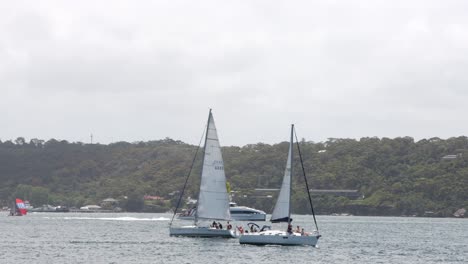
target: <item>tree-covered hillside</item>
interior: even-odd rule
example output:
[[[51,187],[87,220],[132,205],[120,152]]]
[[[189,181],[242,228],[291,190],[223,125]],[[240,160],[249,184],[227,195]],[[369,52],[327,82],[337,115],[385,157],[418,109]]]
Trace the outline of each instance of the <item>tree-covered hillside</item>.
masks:
[[[357,189],[365,198],[353,200],[346,197],[326,195],[313,196],[314,205],[319,213],[342,213],[386,215],[422,215],[429,210],[440,216],[449,216],[459,208],[468,206],[468,138],[460,137],[443,140],[438,138],[424,139],[416,142],[409,137],[391,139],[387,138],[333,139],[319,143],[300,141],[309,184],[312,189]],[[34,207],[46,203],[74,206],[97,203],[106,197],[114,197],[126,203],[129,210],[149,210],[142,206],[142,196],[147,195],[164,197],[174,205],[177,198],[173,192],[181,189],[188,172],[197,147],[169,139],[157,141],[132,143],[120,142],[107,145],[75,143],[53,140],[45,141],[36,139],[26,142],[22,137],[13,141],[0,142],[0,202],[5,206],[15,195],[30,200]],[[255,188],[280,188],[287,154],[288,142],[271,145],[260,143],[237,147],[223,147],[226,175],[238,203],[271,211],[276,193],[258,193]],[[299,173],[301,167],[297,167],[293,185],[294,213],[309,213],[303,177]],[[189,182],[186,196],[197,197],[201,156],[199,155]],[[155,205],[158,210],[166,210],[172,206],[168,202]]]

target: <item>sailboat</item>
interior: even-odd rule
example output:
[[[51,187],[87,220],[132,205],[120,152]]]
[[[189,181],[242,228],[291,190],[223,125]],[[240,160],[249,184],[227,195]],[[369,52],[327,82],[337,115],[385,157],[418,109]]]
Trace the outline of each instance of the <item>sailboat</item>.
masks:
[[[222,156],[216,128],[212,113],[210,108],[205,137],[204,152],[201,176],[199,196],[197,205],[197,209],[194,216],[194,224],[190,226],[173,227],[172,223],[178,208],[185,189],[190,171],[187,177],[185,185],[180,195],[178,204],[170,224],[170,236],[177,236],[200,237],[215,237],[234,238],[238,236],[235,231],[231,229],[219,229],[208,225],[207,221],[220,220],[230,220],[229,198],[226,187],[226,181]]]
[[[316,246],[321,235],[319,234],[308,186],[307,179],[305,176],[305,171],[303,165],[302,167],[306,185],[307,192],[309,195],[309,200],[316,228],[316,230],[310,233],[300,232],[293,232],[291,222],[291,187],[293,171],[293,155],[294,143],[293,138],[294,132],[294,125],[291,126],[291,136],[286,167],[280,192],[271,217],[271,222],[275,223],[280,222],[284,222],[288,223],[286,230],[271,230],[267,225],[259,232],[252,232],[242,234],[239,239],[240,244],[267,245],[305,245]],[[302,165],[302,158],[299,146],[297,143],[300,159]]]
[[[10,216],[22,216],[27,214],[27,210],[24,203],[21,199],[16,198],[15,202],[10,211]]]

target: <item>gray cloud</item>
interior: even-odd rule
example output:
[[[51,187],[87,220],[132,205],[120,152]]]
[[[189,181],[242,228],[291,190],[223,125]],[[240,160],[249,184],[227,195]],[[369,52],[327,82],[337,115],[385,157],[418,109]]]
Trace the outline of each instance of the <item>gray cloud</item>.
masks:
[[[468,5],[465,1],[318,1],[251,1],[226,3],[204,0],[195,2],[191,1],[83,1],[73,2],[43,1],[36,3],[17,1],[6,3],[0,11],[0,77],[2,140],[20,136],[87,141],[91,132],[99,142],[150,140],[170,137],[196,144],[203,128],[208,108],[213,108],[222,143],[240,145],[258,142],[274,143],[285,140],[289,123],[296,123],[301,137],[318,142],[330,137],[396,136],[431,137],[448,137],[466,134],[468,123],[463,113],[467,112],[468,20],[466,16]]]

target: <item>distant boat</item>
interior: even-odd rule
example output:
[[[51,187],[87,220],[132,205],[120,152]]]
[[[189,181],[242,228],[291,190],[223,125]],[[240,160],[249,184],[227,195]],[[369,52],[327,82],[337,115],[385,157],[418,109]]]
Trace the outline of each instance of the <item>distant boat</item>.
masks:
[[[80,210],[85,211],[97,211],[102,210],[102,207],[97,205],[86,205],[82,207],[80,207]]]
[[[288,156],[282,184],[276,204],[271,217],[271,223],[284,222],[288,223],[286,230],[271,230],[269,226],[265,226],[258,232],[243,233],[239,239],[240,244],[267,245],[307,245],[316,246],[319,238],[321,237],[319,233],[311,200],[307,181],[304,170],[303,171],[307,193],[309,193],[309,200],[313,217],[316,226],[316,230],[310,233],[306,233],[302,230],[298,230],[298,232],[293,232],[291,214],[291,186],[293,173],[293,153],[294,143],[293,139],[294,133],[294,125],[291,126],[291,135]],[[301,163],[302,165],[302,159],[299,144],[298,147]]]
[[[42,205],[41,207],[37,207],[30,210],[28,211],[33,212],[69,212],[69,208],[65,206],[54,206],[46,204],[47,205]]]
[[[243,221],[265,221],[266,219],[266,214],[264,211],[244,206],[239,206],[235,203],[234,202],[230,202],[230,210],[231,218],[232,220]],[[195,215],[196,209],[197,208],[193,208],[191,209],[178,215],[178,219],[185,220],[193,220]]]
[[[173,227],[171,221],[169,230],[170,236],[205,237],[214,237],[235,238],[236,234],[234,230],[222,229],[218,229],[209,225],[206,221],[216,220],[231,220],[229,205],[229,198],[226,187],[226,182],[223,159],[214,120],[210,108],[205,137],[204,152],[197,209],[194,213],[194,225],[190,226]],[[184,186],[179,199],[182,197],[186,186]],[[177,208],[176,209],[173,218],[174,219]],[[204,223],[200,223],[200,221],[205,221]]]
[[[23,201],[23,200],[16,198],[15,202],[10,211],[10,216],[22,216],[27,214],[27,210]]]
[[[455,217],[460,218],[464,218],[466,213],[466,209],[462,208],[458,210],[453,214],[454,216]]]

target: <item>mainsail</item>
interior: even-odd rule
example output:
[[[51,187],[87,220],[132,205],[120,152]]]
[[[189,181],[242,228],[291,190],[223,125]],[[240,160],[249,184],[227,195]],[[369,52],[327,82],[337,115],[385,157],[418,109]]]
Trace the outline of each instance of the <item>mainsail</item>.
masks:
[[[204,154],[202,171],[199,197],[195,219],[209,219],[228,220],[230,219],[229,198],[226,187],[226,181],[222,156],[216,128],[212,114],[210,109],[204,149]]]
[[[279,195],[274,209],[271,218],[271,222],[290,222],[290,208],[291,186],[292,165],[293,153],[293,125],[291,131],[291,138],[289,148],[288,157],[287,161],[283,180]]]

